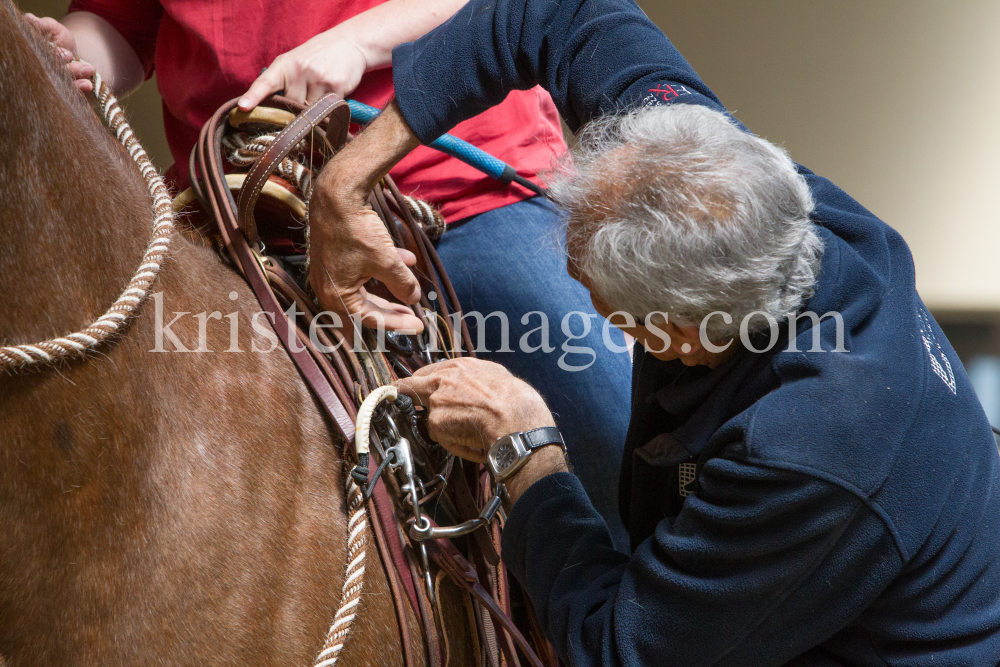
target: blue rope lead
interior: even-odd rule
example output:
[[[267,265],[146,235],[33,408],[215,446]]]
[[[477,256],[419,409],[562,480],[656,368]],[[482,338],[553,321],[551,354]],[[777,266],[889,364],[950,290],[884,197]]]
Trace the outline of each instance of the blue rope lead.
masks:
[[[547,196],[546,190],[517,174],[514,168],[504,162],[467,142],[446,133],[433,142],[430,146],[467,164],[504,184],[516,183],[541,196]],[[368,124],[381,113],[378,109],[353,100],[348,100],[351,112],[352,121],[359,124]]]

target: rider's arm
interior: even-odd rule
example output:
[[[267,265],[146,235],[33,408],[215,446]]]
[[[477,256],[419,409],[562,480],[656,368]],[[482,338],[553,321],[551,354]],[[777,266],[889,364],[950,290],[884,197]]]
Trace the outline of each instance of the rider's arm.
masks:
[[[242,108],[251,109],[269,94],[284,91],[285,96],[297,101],[313,102],[331,91],[345,97],[353,91],[366,71],[387,67],[392,64],[392,50],[400,44],[414,40],[444,22],[469,0],[388,0],[317,35],[300,46],[276,58],[254,83],[239,103]]]
[[[68,63],[68,67],[78,86],[83,92],[91,92],[93,86],[89,79],[97,71],[119,96],[126,95],[140,85],[145,78],[146,69],[129,41],[117,29],[101,16],[88,11],[71,11],[61,22],[49,17],[38,17],[26,13],[26,18],[30,21],[60,49],[68,62],[72,57],[77,60]]]
[[[112,87],[116,94],[123,95],[137,88],[145,80],[145,69],[136,52],[122,34],[103,18],[90,12],[78,11],[67,14],[60,22],[72,33],[75,43],[77,57],[81,60],[90,63]]]
[[[344,32],[354,33],[356,41],[365,54],[369,69],[377,69],[392,65],[392,51],[398,45],[418,38],[440,25],[466,4],[469,0],[389,0],[340,24]]]

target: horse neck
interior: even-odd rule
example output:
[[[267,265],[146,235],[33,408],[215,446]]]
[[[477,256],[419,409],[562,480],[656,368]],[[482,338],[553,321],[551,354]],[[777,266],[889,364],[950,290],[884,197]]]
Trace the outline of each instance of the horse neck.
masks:
[[[151,204],[136,167],[103,127],[56,62],[50,48],[36,39],[30,27],[8,9],[0,6],[0,118],[5,126],[0,134],[0,303],[5,316],[0,318],[0,344],[30,343],[80,330],[102,314],[117,297],[140,262],[151,227]]]

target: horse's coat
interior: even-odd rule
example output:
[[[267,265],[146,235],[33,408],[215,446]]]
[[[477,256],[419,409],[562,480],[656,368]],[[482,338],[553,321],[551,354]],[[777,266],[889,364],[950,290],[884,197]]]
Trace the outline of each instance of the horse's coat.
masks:
[[[230,321],[207,320],[208,353],[150,352],[155,346],[154,300],[147,300],[118,340],[85,360],[0,379],[0,654],[12,665],[54,662],[78,665],[310,665],[332,620],[343,579],[347,539],[340,447],[285,352],[251,353],[252,339],[260,350],[274,347],[250,325],[258,304],[246,284],[211,252],[177,235],[153,292],[161,292],[166,322],[176,313],[237,313],[240,353],[229,353]],[[0,344],[21,344],[65,334],[105,312],[134,271],[149,237],[150,199],[128,155],[109,137],[44,43],[5,1],[0,27]],[[341,662],[352,665],[402,665],[399,633],[385,576],[376,559],[369,565],[362,603]],[[198,340],[199,319],[185,315],[171,329],[192,349]]]

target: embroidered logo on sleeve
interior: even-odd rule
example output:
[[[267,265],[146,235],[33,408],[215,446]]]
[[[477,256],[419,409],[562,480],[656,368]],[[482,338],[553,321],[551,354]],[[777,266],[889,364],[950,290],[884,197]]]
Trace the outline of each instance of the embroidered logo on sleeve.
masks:
[[[929,316],[921,305],[917,310],[918,320],[922,341],[928,353],[932,370],[945,384],[953,394],[957,395],[957,387],[954,374],[948,358],[938,342],[932,328]]]
[[[680,463],[678,467],[678,483],[679,487],[678,491],[680,496],[685,497],[691,494],[695,490],[693,484],[696,478],[696,463],[691,462],[689,463]]]
[[[679,97],[693,94],[685,86],[677,84],[671,84],[661,83],[654,88],[648,90],[648,94],[643,101],[643,106],[647,107],[651,106],[655,106],[662,103],[670,103]]]

